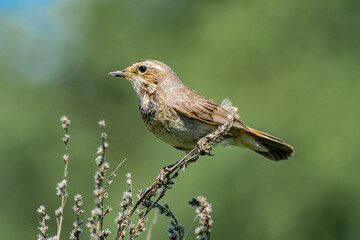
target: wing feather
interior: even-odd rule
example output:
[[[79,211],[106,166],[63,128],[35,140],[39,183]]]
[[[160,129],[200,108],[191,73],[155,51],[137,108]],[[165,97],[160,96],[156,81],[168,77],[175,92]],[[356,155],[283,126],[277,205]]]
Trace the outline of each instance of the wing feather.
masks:
[[[173,108],[177,111],[186,116],[192,118],[211,124],[215,125],[219,125],[224,124],[227,120],[229,115],[234,107],[231,106],[231,102],[224,107],[223,107],[204,97],[195,91],[188,88],[186,88],[183,93],[177,93],[178,96],[172,96],[168,102],[169,106]],[[237,120],[234,125],[234,127],[239,129],[246,128],[244,124]]]

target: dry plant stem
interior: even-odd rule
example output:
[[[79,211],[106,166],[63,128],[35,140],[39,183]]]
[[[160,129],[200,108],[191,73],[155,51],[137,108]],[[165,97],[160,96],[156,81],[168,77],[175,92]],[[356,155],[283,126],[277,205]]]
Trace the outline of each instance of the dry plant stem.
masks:
[[[103,219],[104,214],[102,214],[100,217],[100,221],[98,223],[97,228],[97,232],[98,232],[103,230]],[[105,148],[106,150],[105,143],[105,139],[106,138],[102,137],[102,146],[103,150],[102,155],[101,153],[103,159],[105,159]],[[103,213],[104,213],[103,200],[104,202],[104,196],[102,196],[101,201],[98,205],[98,208],[100,208],[102,212]],[[104,134],[104,133],[105,132],[101,133]]]
[[[63,219],[64,208],[66,201],[66,196],[63,194],[61,197],[61,212],[60,219],[57,218],[58,222],[58,228],[57,235],[57,239],[60,239],[61,232]],[[66,182],[67,178],[67,173],[68,161],[65,161],[64,174],[64,178],[63,178]],[[66,145],[66,155],[68,155],[68,145]],[[66,131],[67,133],[67,130]]]
[[[99,177],[97,184],[96,182],[96,187],[99,191],[98,200],[96,203],[97,208],[100,209],[101,213],[99,217],[98,215],[98,220],[96,230],[96,234],[103,233],[103,225],[104,217],[107,212],[104,211],[105,188],[103,188],[103,180],[106,174],[106,169],[110,166],[106,163],[105,152],[108,145],[105,140],[106,140],[107,135],[105,131],[105,120],[101,120],[103,121],[99,121],[99,125],[102,129],[101,138],[102,139],[102,143],[98,151],[99,154],[100,152],[100,161],[98,165],[99,169],[100,179]],[[105,239],[104,235],[100,234],[100,238],[101,240]],[[106,186],[111,183],[107,181],[106,181],[104,186]]]
[[[212,218],[210,214],[212,212],[212,208],[211,204],[207,202],[207,199],[202,196],[199,196],[195,199],[194,197],[188,204],[192,207],[196,207],[197,218],[199,216],[199,220],[200,226],[195,229],[195,234],[197,235],[196,239],[205,239],[210,240],[211,228],[213,224],[213,222]]]
[[[134,206],[133,205],[133,196],[132,198],[133,194],[132,183],[131,178],[131,174],[127,174],[128,180],[130,175],[130,182],[128,183],[130,187],[131,199],[129,208],[130,207]],[[129,219],[129,227],[132,223],[131,220],[131,216]],[[136,227],[135,228],[136,230],[139,226],[140,222],[139,220],[138,223]]]
[[[68,128],[70,124],[71,121],[65,116],[64,116],[60,119],[62,123],[62,126],[65,132],[65,136],[63,140],[65,144],[65,149],[66,153],[63,158],[64,158],[64,176],[62,182],[63,183],[65,183],[64,189],[61,195],[61,197],[60,216],[56,218],[57,222],[57,239],[61,239],[60,238],[62,226],[63,221],[64,207],[66,203],[67,194],[66,190],[67,178],[68,171],[67,173],[68,164],[69,150],[69,145],[70,137],[68,133]]]
[[[138,200],[129,211],[128,216],[129,220],[134,212],[145,199],[150,198],[155,195],[153,193],[162,186],[166,186],[161,194],[163,195],[167,189],[165,179],[170,180],[169,178],[172,173],[177,172],[183,167],[187,166],[188,164],[196,161],[200,155],[206,154],[210,155],[210,151],[212,147],[217,143],[221,141],[231,128],[235,122],[236,118],[237,109],[234,109],[232,113],[228,117],[227,121],[222,125],[219,126],[216,131],[202,138],[198,142],[198,146],[193,149],[184,156],[181,160],[177,162],[173,165],[165,168],[161,170],[155,182],[143,192],[140,196]],[[114,239],[119,240],[122,232],[124,229],[121,227],[119,227],[116,238]],[[155,204],[159,201],[159,197],[155,203]],[[145,215],[148,213],[147,211]]]
[[[57,217],[58,228],[57,235],[57,239],[60,239],[61,232],[63,220],[63,212],[66,201],[66,197],[64,196],[62,196],[61,199],[61,214],[59,220]],[[65,168],[66,170],[67,168],[67,163]],[[66,177],[64,174],[64,179],[66,179]]]
[[[40,223],[40,227],[38,229],[40,230],[40,234],[38,236],[38,240],[44,240],[48,239],[47,230],[48,230],[48,226],[46,225],[46,221],[50,219],[50,216],[46,214],[45,210],[45,206],[41,205],[37,210],[37,212],[41,215],[42,219],[42,221]]]
[[[78,240],[80,239],[80,235],[82,232],[82,231],[81,227],[83,222],[80,218],[80,213],[81,215],[84,211],[81,208],[83,203],[82,200],[82,196],[79,194],[78,194],[74,196],[75,206],[74,204],[73,209],[76,215],[76,220],[73,224],[74,228],[72,232],[71,231],[69,240]]]
[[[80,222],[80,219],[79,214],[76,214],[76,222]],[[79,236],[76,236],[77,240],[79,240]]]

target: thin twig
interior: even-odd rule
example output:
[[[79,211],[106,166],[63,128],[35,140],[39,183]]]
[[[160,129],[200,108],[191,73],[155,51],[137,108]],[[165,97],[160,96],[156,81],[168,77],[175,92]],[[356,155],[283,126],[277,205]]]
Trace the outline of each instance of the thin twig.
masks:
[[[150,226],[148,230],[147,237],[146,235],[146,240],[150,240],[151,238],[152,231],[156,223],[157,223],[158,217],[159,214],[156,212],[155,211],[154,217]]]
[[[112,180],[115,176],[116,178],[116,173],[121,166],[127,159],[126,158],[122,160],[118,165],[111,173],[107,179],[106,178],[104,189],[104,194],[107,190],[107,188],[112,182]]]

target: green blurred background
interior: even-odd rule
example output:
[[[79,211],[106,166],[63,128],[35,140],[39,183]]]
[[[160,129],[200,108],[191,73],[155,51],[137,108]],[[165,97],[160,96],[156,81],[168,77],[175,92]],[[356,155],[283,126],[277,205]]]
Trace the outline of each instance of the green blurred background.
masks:
[[[35,209],[41,204],[45,204],[52,218],[49,222],[51,235],[55,234],[56,227],[53,212],[60,204],[54,188],[62,177],[64,148],[59,118],[66,114],[72,121],[68,189],[70,196],[66,207],[63,239],[67,239],[75,217],[71,210],[73,194],[80,193],[84,196],[85,220],[93,206],[93,176],[95,169],[96,148],[100,143],[99,120],[106,119],[109,147],[107,154],[110,165],[114,168],[124,157],[128,159],[120,170],[110,190],[110,197],[105,204],[114,207],[104,224],[115,232],[114,219],[120,207],[122,192],[126,189],[125,174],[131,171],[135,189],[143,188],[153,181],[161,168],[181,158],[183,154],[153,137],[144,126],[138,111],[138,100],[129,83],[124,80],[107,77],[108,72],[122,69],[135,61],[148,58],[160,60],[171,66],[185,84],[219,103],[227,97],[238,107],[243,122],[250,126],[284,139],[295,147],[296,153],[289,161],[271,162],[250,151],[236,148],[219,147],[213,150],[215,157],[203,157],[179,176],[176,187],[167,193],[166,199],[182,226],[188,229],[195,217],[194,210],[186,204],[193,196],[204,195],[213,206],[213,218],[212,239],[360,239],[360,156],[359,152],[360,92],[360,2],[353,0],[254,1],[126,0],[83,1],[37,0],[0,0],[0,120],[1,198],[0,239],[34,239],[38,233],[38,216]],[[166,239],[167,218],[161,216],[154,228],[152,239]],[[88,239],[88,229],[84,226],[83,239]],[[194,239],[194,226],[186,239]]]

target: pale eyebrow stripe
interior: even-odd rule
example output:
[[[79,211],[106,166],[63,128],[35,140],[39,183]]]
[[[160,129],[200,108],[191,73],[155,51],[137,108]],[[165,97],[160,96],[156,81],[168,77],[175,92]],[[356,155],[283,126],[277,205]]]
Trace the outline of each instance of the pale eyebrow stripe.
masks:
[[[161,66],[154,64],[150,62],[147,62],[148,66],[154,68],[155,68],[159,70],[164,70]]]

